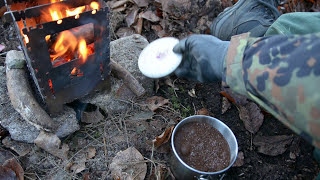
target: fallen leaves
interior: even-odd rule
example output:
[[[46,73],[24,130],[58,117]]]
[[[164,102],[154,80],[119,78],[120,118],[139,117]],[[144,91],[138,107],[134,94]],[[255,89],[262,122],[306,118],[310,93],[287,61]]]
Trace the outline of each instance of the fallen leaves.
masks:
[[[264,116],[261,111],[259,107],[254,103],[253,102],[249,102],[244,106],[240,106],[239,109],[239,116],[240,118],[243,122],[246,129],[250,132],[254,134],[254,133],[258,132],[258,131],[261,126],[263,122]]]
[[[158,136],[153,140],[152,139],[152,143],[153,143],[155,148],[156,148],[169,141],[171,137],[172,131],[173,133],[174,126],[170,126],[172,127],[167,128],[162,134]]]
[[[4,50],[4,49],[7,47],[1,44],[0,45],[0,52]]]
[[[188,91],[188,95],[195,98],[197,97],[195,91],[195,89],[192,89]]]
[[[253,144],[256,146],[258,146],[258,152],[259,152],[266,155],[272,156],[276,156],[284,153],[293,140],[293,136],[283,135],[279,135],[277,136],[256,136],[253,140]]]
[[[87,160],[92,159],[94,156],[95,158],[96,153],[96,149],[93,147],[89,147],[86,151],[79,155],[80,157],[73,163],[72,164],[70,168],[70,169],[73,173],[77,174],[85,170],[86,168],[86,164]]]
[[[205,108],[203,108],[199,110],[195,113],[198,115],[204,115],[209,116],[209,111]]]
[[[125,180],[142,180],[145,178],[147,171],[147,166],[142,155],[141,154],[137,149],[133,147],[130,147],[124,151],[119,151],[113,159],[112,162],[109,166],[110,171],[112,176],[115,180],[120,180],[118,179]]]
[[[20,156],[24,156],[28,154],[31,150],[31,146],[29,144],[15,141],[13,140],[8,136],[9,137],[4,138],[2,141],[3,145],[7,148],[9,148],[14,151]]]
[[[155,96],[148,98],[145,102],[147,107],[152,111],[156,111],[159,108],[169,103],[169,100],[159,96]]]
[[[231,107],[231,104],[226,97],[222,97],[222,103],[221,114],[225,114],[223,113],[227,112],[227,109],[228,111]]]
[[[234,164],[233,163],[233,167],[241,167],[244,163],[244,154],[241,150],[240,152],[239,150],[237,158]]]
[[[141,17],[147,20],[152,22],[156,22],[160,21],[160,19],[156,14],[149,10],[150,11],[143,12],[141,15]]]
[[[88,123],[96,124],[103,120],[104,118],[104,117],[100,111],[100,108],[98,107],[94,107],[96,108],[90,111],[85,111],[82,113],[81,122]]]
[[[68,155],[69,147],[67,144],[63,144],[61,147],[61,140],[54,134],[41,131],[37,138],[34,141],[35,144],[39,147],[43,149],[53,155],[63,160],[67,160],[68,159]]]
[[[16,159],[12,158],[4,162],[5,163],[1,166],[0,167],[0,179],[7,180],[24,180],[24,171],[20,164],[18,163]]]

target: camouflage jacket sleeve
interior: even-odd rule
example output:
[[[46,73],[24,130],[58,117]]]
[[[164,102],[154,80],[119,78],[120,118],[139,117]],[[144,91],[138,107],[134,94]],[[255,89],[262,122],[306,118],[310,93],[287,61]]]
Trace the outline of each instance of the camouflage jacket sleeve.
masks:
[[[247,34],[243,34],[232,37],[225,63],[224,64],[225,73],[223,78],[225,83],[234,91],[248,97],[257,103],[262,107],[271,113],[283,123],[312,143],[320,149],[320,32],[315,34],[288,36],[272,36],[260,38],[252,38]]]

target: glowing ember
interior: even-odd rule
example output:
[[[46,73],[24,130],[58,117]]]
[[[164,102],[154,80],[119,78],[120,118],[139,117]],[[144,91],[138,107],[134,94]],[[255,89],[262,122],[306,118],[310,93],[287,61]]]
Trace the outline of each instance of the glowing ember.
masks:
[[[26,44],[29,43],[29,39],[27,35],[23,35],[24,37],[25,42]]]

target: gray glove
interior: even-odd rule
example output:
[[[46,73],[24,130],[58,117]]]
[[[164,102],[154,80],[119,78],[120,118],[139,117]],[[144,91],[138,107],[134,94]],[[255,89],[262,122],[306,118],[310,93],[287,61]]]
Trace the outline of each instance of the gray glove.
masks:
[[[223,64],[229,45],[230,41],[222,41],[215,37],[210,35],[192,35],[182,40],[174,47],[173,51],[176,53],[179,53],[183,55],[182,61],[178,68],[175,70],[175,74],[179,77],[183,77],[191,80],[203,82],[216,82],[222,80],[223,68]]]

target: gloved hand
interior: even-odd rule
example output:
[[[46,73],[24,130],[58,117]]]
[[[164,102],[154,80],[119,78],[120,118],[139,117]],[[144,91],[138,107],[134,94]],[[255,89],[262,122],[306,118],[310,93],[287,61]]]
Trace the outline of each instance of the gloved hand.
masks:
[[[183,77],[191,80],[203,82],[216,82],[222,80],[223,68],[223,64],[229,45],[230,41],[222,41],[215,37],[210,35],[192,35],[182,40],[174,47],[173,51],[176,53],[179,53],[183,55],[182,61],[178,68],[175,70],[175,74],[179,77]]]

